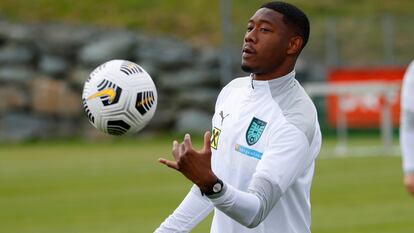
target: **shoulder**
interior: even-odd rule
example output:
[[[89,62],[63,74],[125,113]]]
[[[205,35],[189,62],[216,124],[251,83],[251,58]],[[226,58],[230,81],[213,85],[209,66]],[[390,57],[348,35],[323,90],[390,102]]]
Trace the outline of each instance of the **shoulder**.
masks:
[[[250,77],[246,76],[248,77],[242,77],[236,78],[234,79],[221,89],[218,99],[219,100],[226,97],[233,91],[236,89],[240,89],[246,87],[246,86],[250,81]]]
[[[225,86],[226,89],[226,87],[229,88],[238,88],[245,87],[251,80],[252,79],[248,76],[244,76],[246,77],[239,77],[234,79]]]
[[[404,74],[403,83],[403,88],[407,88],[413,86],[412,84],[414,83],[414,59],[409,65],[406,70]]]
[[[411,79],[414,75],[414,59],[408,66],[405,72],[404,78],[409,78]]]
[[[413,60],[406,70],[404,76],[402,84],[401,97],[401,105],[403,109],[409,109],[410,111],[414,111],[414,108],[412,103],[414,100],[414,62]]]
[[[296,79],[294,85],[285,93],[278,95],[272,95],[274,100],[281,110],[284,117],[286,119],[287,123],[291,124],[303,133],[306,137],[310,145],[314,138],[315,132],[319,127],[317,121],[317,112],[316,108],[313,103],[313,102],[302,87]]]

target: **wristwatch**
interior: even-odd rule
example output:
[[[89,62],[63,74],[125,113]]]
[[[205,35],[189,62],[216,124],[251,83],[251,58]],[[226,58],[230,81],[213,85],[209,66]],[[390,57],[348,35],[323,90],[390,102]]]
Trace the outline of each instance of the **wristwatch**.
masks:
[[[202,194],[208,196],[220,193],[222,190],[224,185],[222,180],[218,179],[217,179],[216,183],[211,187],[211,189],[204,193]]]

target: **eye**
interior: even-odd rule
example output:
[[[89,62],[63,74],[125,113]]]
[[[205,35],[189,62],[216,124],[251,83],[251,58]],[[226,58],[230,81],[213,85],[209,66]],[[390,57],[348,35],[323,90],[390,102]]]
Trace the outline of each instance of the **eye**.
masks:
[[[253,30],[253,27],[252,26],[248,26],[247,28],[247,32],[249,32]]]
[[[271,30],[267,28],[260,28],[260,31],[263,32],[271,32]]]

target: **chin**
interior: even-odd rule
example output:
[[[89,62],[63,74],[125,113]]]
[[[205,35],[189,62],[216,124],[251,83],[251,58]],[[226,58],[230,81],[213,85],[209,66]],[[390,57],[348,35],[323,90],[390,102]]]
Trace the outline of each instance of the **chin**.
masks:
[[[255,69],[251,66],[247,64],[242,63],[241,65],[241,69],[245,72],[250,73],[255,73]]]

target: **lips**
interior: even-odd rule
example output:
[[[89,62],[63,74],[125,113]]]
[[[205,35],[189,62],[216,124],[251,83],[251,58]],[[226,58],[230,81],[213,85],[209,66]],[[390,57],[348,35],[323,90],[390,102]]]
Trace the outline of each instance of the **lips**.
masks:
[[[246,58],[256,55],[257,52],[251,45],[247,44],[245,45],[244,46],[242,52],[242,57],[245,58]]]

